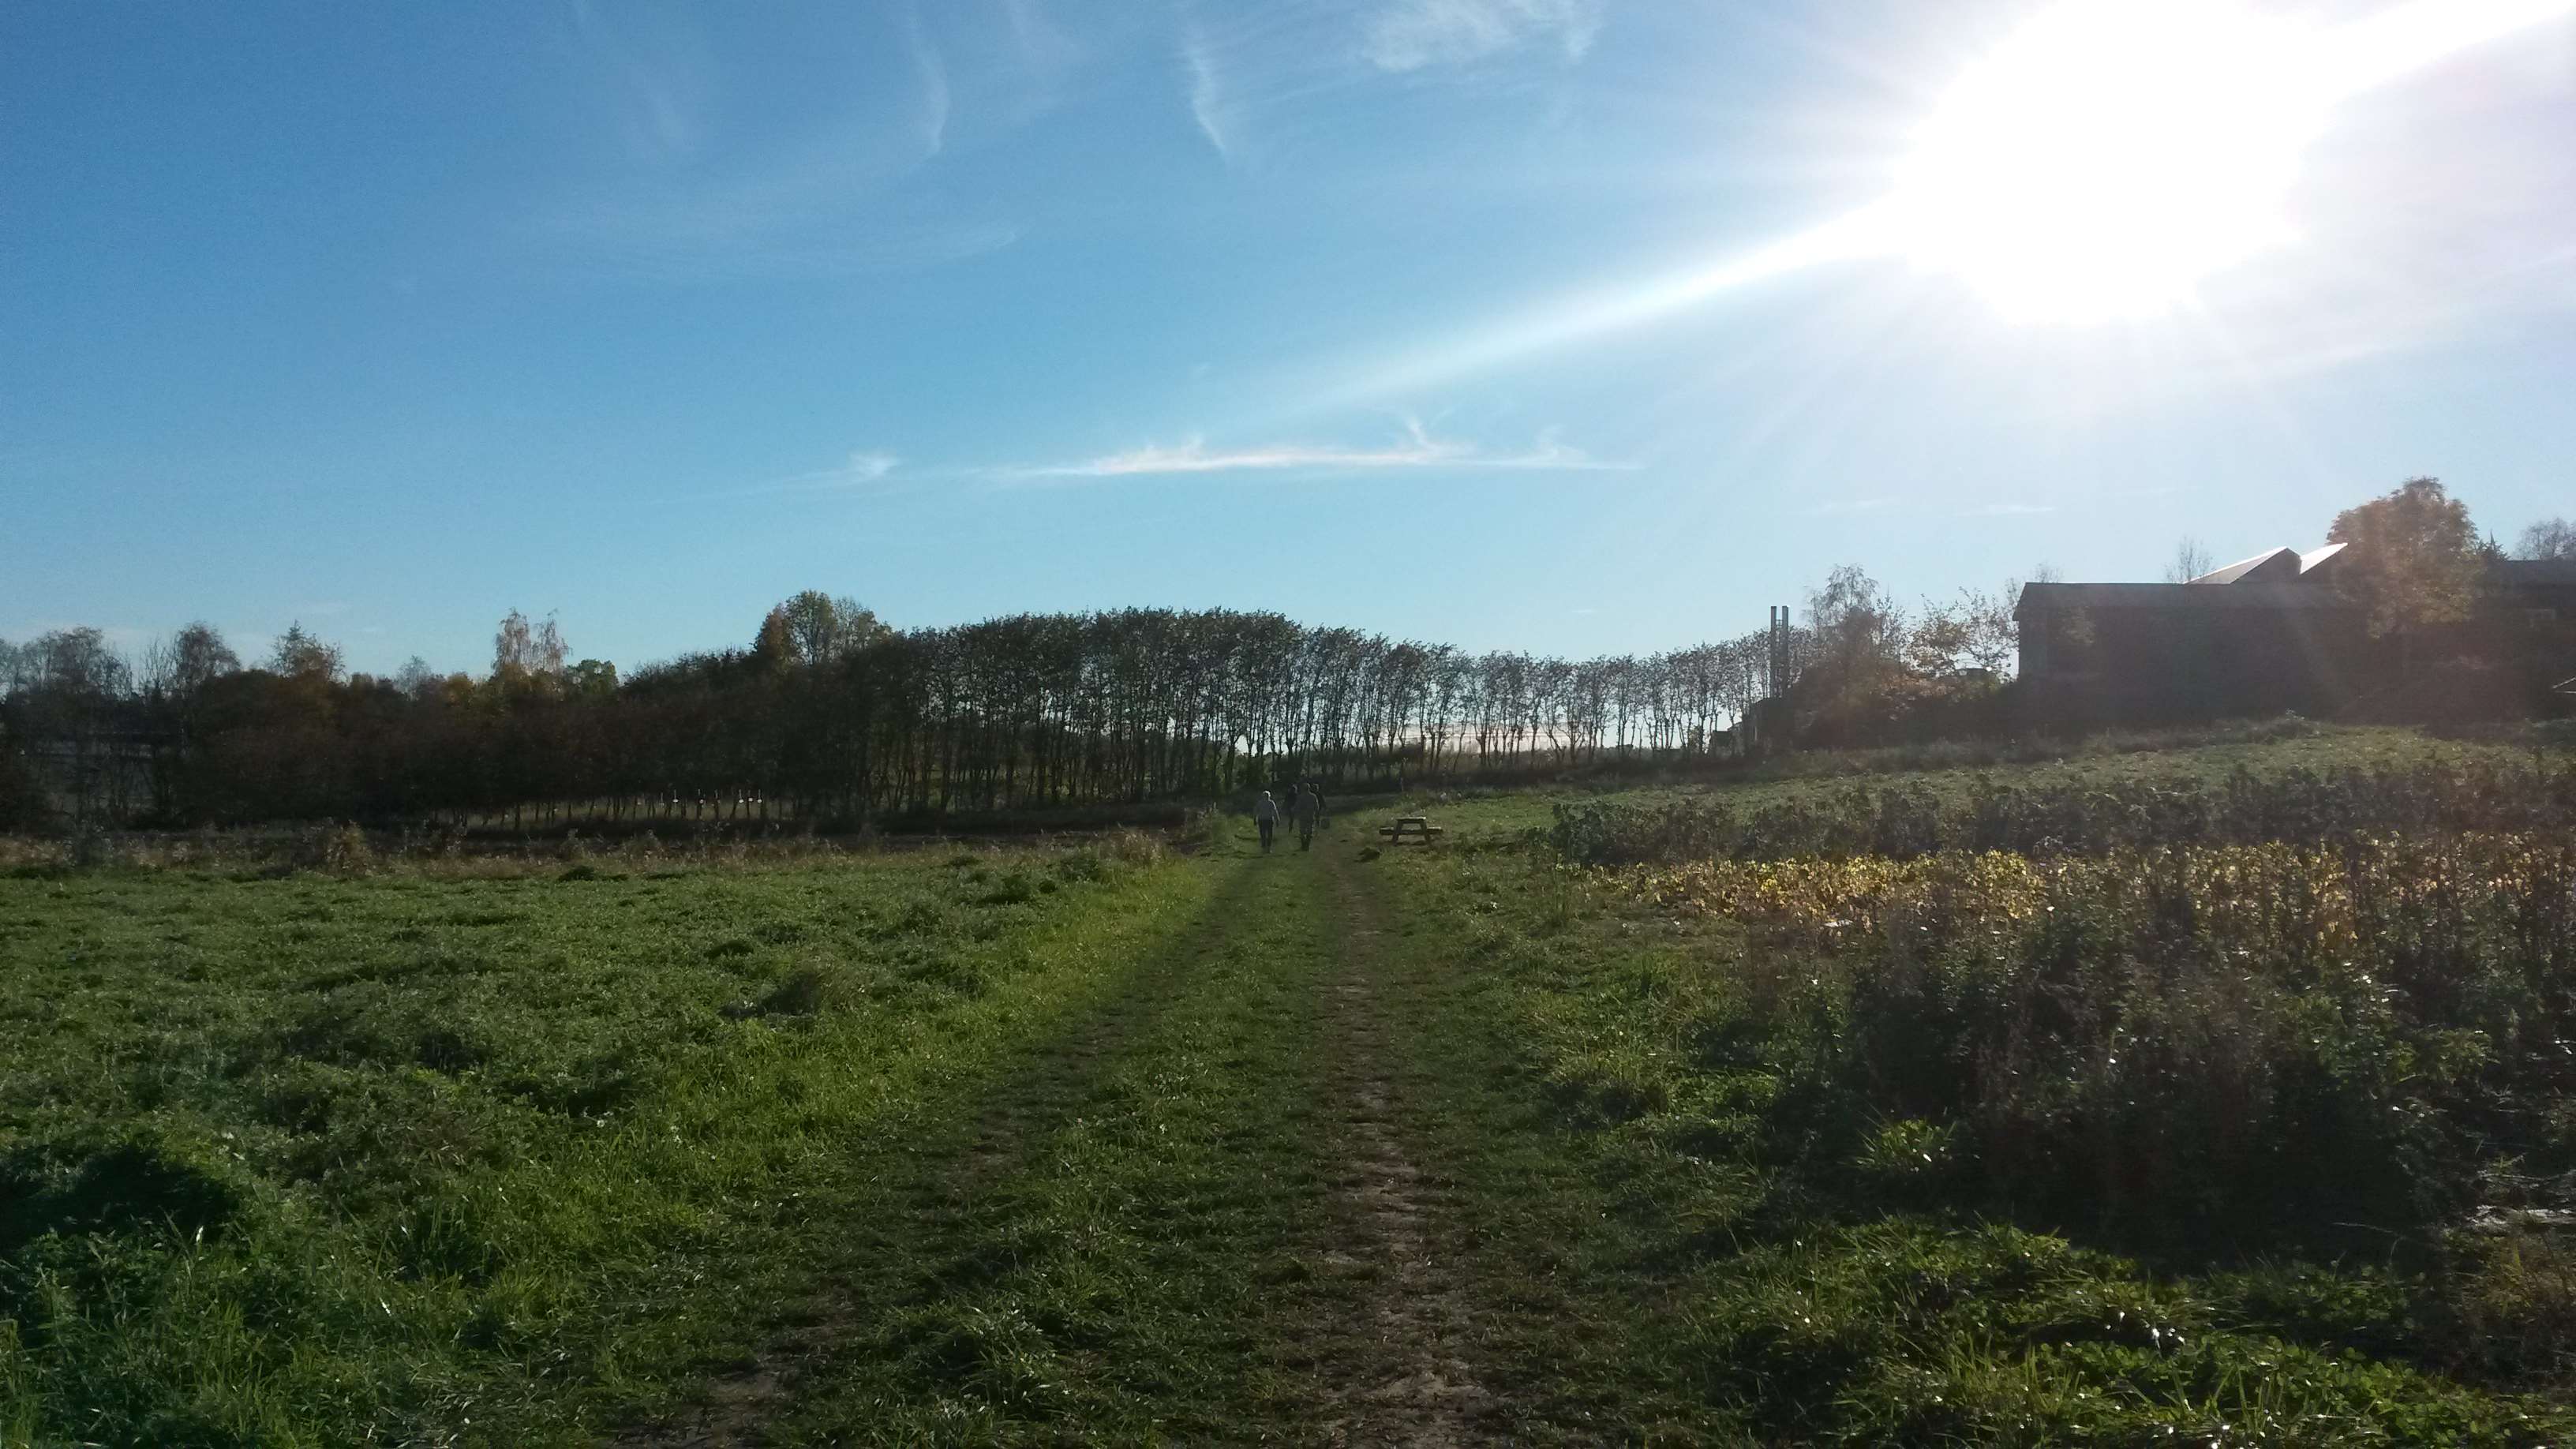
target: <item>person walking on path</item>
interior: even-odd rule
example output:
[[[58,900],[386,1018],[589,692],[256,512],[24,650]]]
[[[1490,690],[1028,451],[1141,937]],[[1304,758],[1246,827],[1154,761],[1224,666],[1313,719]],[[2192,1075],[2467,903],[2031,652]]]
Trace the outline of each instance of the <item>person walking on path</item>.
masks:
[[[1301,851],[1310,849],[1321,798],[1308,786],[1301,785],[1291,805],[1291,814],[1299,833]]]
[[[1270,792],[1266,790],[1261,792],[1253,813],[1258,826],[1261,849],[1264,854],[1271,852],[1278,813],[1278,808]]]

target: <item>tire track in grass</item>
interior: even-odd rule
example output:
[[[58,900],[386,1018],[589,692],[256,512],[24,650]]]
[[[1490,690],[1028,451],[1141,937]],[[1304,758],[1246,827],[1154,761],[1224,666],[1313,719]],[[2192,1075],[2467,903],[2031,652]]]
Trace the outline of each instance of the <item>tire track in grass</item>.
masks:
[[[1330,1443],[1314,1383],[1350,1361],[1366,1292],[1327,1259],[1351,1240],[1333,1178],[1345,1141],[1330,1121],[1325,986],[1339,966],[1329,893],[1317,862],[1236,858],[1192,866],[1223,872],[1206,910],[1043,1046],[1014,1053],[1015,1068],[878,1158],[889,1181],[877,1207],[853,1219],[834,1297],[852,1308],[753,1412],[695,1443]]]
[[[925,1235],[955,1237],[978,1215],[978,1203],[1027,1156],[1030,1140],[1088,1092],[1127,1040],[1167,1008],[1212,931],[1240,914],[1251,879],[1238,876],[1186,924],[1040,1041],[1019,1047],[987,1071],[981,1102],[961,1119],[928,1127],[908,1141],[878,1143],[860,1151],[858,1173],[876,1179],[873,1221],[850,1225],[844,1262],[819,1267],[806,1299],[781,1313],[760,1349],[712,1377],[689,1405],[654,1422],[631,1424],[611,1441],[621,1449],[736,1449],[778,1441],[779,1426],[831,1371],[831,1362],[876,1330],[887,1313],[915,1307],[979,1273],[974,1247],[956,1245],[926,1273],[914,1259]]]
[[[1320,852],[1340,933],[1337,970],[1327,984],[1323,1007],[1328,1040],[1328,1089],[1348,1137],[1345,1167],[1336,1183],[1349,1233],[1347,1252],[1374,1288],[1360,1307],[1371,1355],[1329,1387],[1325,1438],[1334,1444],[1447,1446],[1502,1441],[1505,1405],[1479,1372],[1474,1344],[1476,1308],[1442,1246],[1457,1241],[1446,1209],[1452,1188],[1423,1169],[1407,1120],[1421,1105],[1409,1085],[1379,941],[1388,928],[1383,908],[1351,879],[1345,850]]]

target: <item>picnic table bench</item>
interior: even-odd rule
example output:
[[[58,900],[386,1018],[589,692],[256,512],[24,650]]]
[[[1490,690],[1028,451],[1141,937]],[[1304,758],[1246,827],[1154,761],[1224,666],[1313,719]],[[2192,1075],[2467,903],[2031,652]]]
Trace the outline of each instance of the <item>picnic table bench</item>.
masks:
[[[1387,837],[1391,843],[1401,843],[1408,839],[1417,840],[1427,843],[1444,832],[1442,827],[1430,825],[1426,817],[1418,816],[1399,817],[1392,825],[1379,827],[1379,833]]]

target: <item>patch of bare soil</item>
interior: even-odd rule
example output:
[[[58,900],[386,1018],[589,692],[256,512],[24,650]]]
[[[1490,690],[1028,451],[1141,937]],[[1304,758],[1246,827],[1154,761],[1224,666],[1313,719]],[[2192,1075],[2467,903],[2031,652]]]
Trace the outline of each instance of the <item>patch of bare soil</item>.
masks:
[[[1378,940],[1386,929],[1380,908],[1353,880],[1337,851],[1328,864],[1344,930],[1340,969],[1328,988],[1323,1022],[1333,1060],[1326,1080],[1345,1128],[1347,1156],[1334,1185],[1345,1209],[1347,1269],[1367,1285],[1357,1334],[1370,1349],[1358,1369],[1327,1385],[1326,1440],[1333,1444],[1450,1446],[1502,1441],[1497,1402],[1470,1362],[1472,1307],[1443,1258],[1442,1186],[1425,1174],[1407,1145],[1403,1124],[1403,1087],[1383,1001]]]

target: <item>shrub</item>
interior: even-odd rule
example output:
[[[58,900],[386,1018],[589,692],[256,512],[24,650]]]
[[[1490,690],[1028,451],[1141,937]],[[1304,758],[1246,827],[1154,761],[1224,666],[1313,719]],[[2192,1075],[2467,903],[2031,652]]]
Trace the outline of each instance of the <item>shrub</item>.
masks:
[[[2374,768],[2296,769],[2268,778],[2240,769],[2214,790],[2195,777],[2023,787],[1980,776],[1948,796],[1919,781],[1879,785],[1855,783],[1820,799],[1771,804],[1740,815],[1726,800],[1705,798],[1644,805],[1604,802],[1558,807],[1547,842],[1569,861],[1593,865],[1874,855],[1907,858],[1944,850],[2007,850],[2043,854],[2094,854],[2153,845],[2282,842],[2301,844],[2351,843],[2380,835],[2470,831],[2541,832],[2576,829],[2576,773],[2481,761]]]
[[[1779,1141],[1824,1145],[1880,1177],[1891,1158],[1868,1124],[1911,1121],[1950,1135],[1983,1204],[2151,1241],[2333,1237],[2329,1224],[2420,1226],[2453,1220],[2477,1200],[2480,1175],[2505,1156],[2533,1175],[2576,1172],[2576,1144],[2531,1105],[2560,1098],[2576,1074],[2561,1043],[2576,1039],[2576,1000],[2561,985],[2576,974],[2576,845],[2563,837],[2491,835],[2300,848],[2281,844],[2159,848],[2055,860],[2001,853],[1720,862],[1627,874],[1621,881],[1662,914],[1731,917],[1752,932],[1739,986],[1696,1033],[1706,1070],[1742,1063],[1745,1040],[1780,1081]],[[1811,991],[1766,987],[1780,962],[1796,962]]]
[[[94,823],[86,823],[73,834],[69,843],[68,860],[75,869],[90,869],[121,864],[125,862],[125,853],[119,840],[110,832]]]
[[[1133,827],[1120,827],[1107,833],[1095,847],[1107,858],[1124,866],[1142,868],[1161,864],[1168,852],[1162,841],[1153,835]]]
[[[291,860],[294,868],[338,875],[366,874],[376,867],[377,857],[364,831],[353,823],[326,823],[306,830],[297,837]]]

